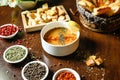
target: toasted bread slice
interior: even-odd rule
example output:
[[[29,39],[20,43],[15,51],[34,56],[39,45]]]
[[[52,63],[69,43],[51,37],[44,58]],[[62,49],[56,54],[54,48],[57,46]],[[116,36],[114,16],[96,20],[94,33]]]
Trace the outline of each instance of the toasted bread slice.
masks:
[[[109,6],[112,10],[114,15],[115,14],[119,14],[120,12],[120,2],[116,2],[109,5]]]
[[[95,5],[91,2],[87,0],[82,0],[78,2],[80,3],[79,4],[86,9],[91,12],[93,11],[93,8],[95,8]]]
[[[100,57],[96,59],[95,60],[96,65],[98,65],[98,66],[103,63],[103,61]]]
[[[113,13],[110,7],[108,6],[100,6],[102,7],[94,8],[94,9],[92,13],[94,15],[102,15],[100,14],[105,15],[109,15],[109,16],[113,14]]]
[[[97,0],[97,6],[100,7],[104,5],[104,1],[102,0]]]
[[[97,0],[91,0],[92,2],[92,4],[93,2],[96,7],[97,5]]]

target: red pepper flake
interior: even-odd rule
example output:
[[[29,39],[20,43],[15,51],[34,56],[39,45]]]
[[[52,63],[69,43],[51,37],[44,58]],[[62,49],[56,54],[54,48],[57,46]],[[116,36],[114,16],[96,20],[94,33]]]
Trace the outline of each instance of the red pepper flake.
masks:
[[[22,41],[18,39],[15,43],[17,44],[21,44],[22,42]]]
[[[34,34],[30,35],[33,37],[36,35]]]
[[[30,48],[26,45],[25,46],[26,48]]]
[[[18,39],[18,40],[16,41],[21,43],[22,41]]]
[[[53,68],[53,65],[50,65],[51,68]]]
[[[79,70],[79,67],[77,65],[77,70]]]
[[[17,27],[16,27],[13,25],[7,25],[5,26],[0,28],[0,35],[4,36],[8,36],[13,34],[17,31]]]
[[[75,76],[70,72],[69,71],[66,71],[62,72],[58,75],[56,80],[76,80]]]
[[[30,44],[28,43],[30,42],[26,41],[26,45]]]
[[[12,19],[12,23],[16,22],[14,21],[16,20]]]
[[[62,66],[62,63],[58,63],[59,66]]]
[[[3,40],[3,38],[0,38],[0,40]]]
[[[0,52],[0,56],[2,53],[3,52]]]
[[[54,68],[55,67],[58,65],[54,64]]]
[[[32,40],[32,37],[27,38],[30,40]]]
[[[19,27],[19,31],[22,31],[23,30],[22,27]]]
[[[19,45],[22,44],[18,42],[17,44]]]
[[[28,40],[24,39],[21,41],[25,42]]]

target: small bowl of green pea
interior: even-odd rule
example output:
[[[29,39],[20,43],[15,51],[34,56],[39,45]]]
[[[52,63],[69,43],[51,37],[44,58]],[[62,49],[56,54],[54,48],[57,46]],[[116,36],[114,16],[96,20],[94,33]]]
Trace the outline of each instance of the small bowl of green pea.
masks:
[[[6,62],[11,63],[17,63],[21,62],[26,58],[28,54],[28,50],[25,46],[21,45],[13,45],[9,47],[4,51],[3,56],[3,58]]]

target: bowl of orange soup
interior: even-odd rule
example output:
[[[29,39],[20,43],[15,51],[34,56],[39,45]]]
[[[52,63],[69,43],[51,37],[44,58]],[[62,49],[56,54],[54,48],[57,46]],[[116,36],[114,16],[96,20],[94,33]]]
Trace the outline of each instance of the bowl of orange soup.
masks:
[[[45,51],[46,52],[51,55],[56,56],[66,56],[71,54],[75,52],[79,45],[80,30],[78,29],[79,30],[74,30],[74,28],[69,25],[68,26],[68,22],[61,21],[57,21],[55,22],[51,22],[44,26],[42,29],[40,34],[42,46]]]

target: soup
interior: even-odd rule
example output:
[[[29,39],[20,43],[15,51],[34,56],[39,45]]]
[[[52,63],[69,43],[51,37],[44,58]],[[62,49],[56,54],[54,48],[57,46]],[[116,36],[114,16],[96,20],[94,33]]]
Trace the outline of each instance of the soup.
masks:
[[[69,29],[62,27],[57,27],[59,28],[55,28],[47,32],[44,37],[44,40],[49,43],[55,45],[65,45],[70,43],[74,41],[77,37],[75,33],[71,33]]]

